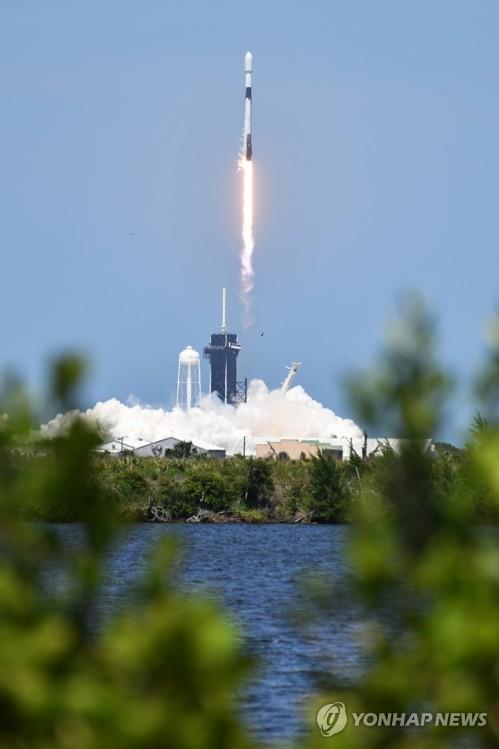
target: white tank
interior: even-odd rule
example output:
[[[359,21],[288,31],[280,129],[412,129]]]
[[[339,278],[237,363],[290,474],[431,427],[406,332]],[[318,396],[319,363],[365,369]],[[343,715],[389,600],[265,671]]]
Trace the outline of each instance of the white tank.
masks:
[[[200,361],[200,357],[199,353],[190,346],[188,346],[179,354],[179,359],[182,364],[192,364],[190,365],[196,364]]]
[[[187,410],[199,406],[201,398],[201,387],[200,354],[190,346],[187,346],[179,355],[177,386],[177,407]]]

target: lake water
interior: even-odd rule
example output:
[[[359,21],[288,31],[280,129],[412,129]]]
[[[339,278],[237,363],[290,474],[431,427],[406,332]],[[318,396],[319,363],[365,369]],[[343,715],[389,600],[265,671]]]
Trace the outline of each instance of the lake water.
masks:
[[[298,627],[292,620],[309,611],[308,599],[302,585],[310,572],[321,573],[326,579],[342,582],[349,580],[346,547],[350,530],[347,526],[209,524],[175,525],[135,524],[110,552],[106,561],[105,581],[99,605],[99,616],[105,617],[119,609],[133,606],[133,583],[146,571],[148,559],[156,542],[163,537],[172,535],[179,538],[184,552],[179,567],[179,585],[189,590],[209,591],[242,627],[247,647],[258,658],[258,668],[245,694],[241,696],[242,709],[256,736],[269,740],[289,738],[300,730],[300,707],[318,687],[318,679],[334,665],[335,671],[347,680],[355,678],[364,665],[359,635],[364,619],[362,607],[347,595],[337,607],[319,622]],[[57,530],[69,545],[79,544],[82,529],[74,525],[59,525]]]

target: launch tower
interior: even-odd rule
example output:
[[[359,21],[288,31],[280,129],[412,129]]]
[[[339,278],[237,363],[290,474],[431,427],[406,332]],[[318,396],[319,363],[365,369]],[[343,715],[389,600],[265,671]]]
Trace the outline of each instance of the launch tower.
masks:
[[[218,397],[225,403],[232,405],[247,401],[247,379],[241,382],[237,381],[237,359],[241,346],[237,339],[237,334],[228,332],[226,321],[226,290],[224,287],[222,295],[222,325],[219,333],[212,333],[209,345],[204,348],[204,358],[209,360],[211,373],[210,380],[210,391],[217,393]]]

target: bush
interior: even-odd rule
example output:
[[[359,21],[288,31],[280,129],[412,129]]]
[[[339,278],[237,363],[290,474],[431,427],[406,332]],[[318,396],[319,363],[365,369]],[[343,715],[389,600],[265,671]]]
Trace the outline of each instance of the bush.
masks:
[[[9,413],[9,418],[0,421],[0,743],[3,749],[140,749],[166,747],[178,749],[244,749],[253,745],[241,724],[236,699],[249,665],[234,627],[203,597],[176,594],[171,580],[172,550],[168,546],[159,550],[144,580],[133,612],[119,614],[96,632],[94,616],[103,563],[119,526],[112,501],[101,483],[91,480],[92,449],[100,439],[80,418],[74,421],[66,436],[43,444],[43,452],[19,469],[15,444],[30,437],[31,425],[25,411],[2,400],[0,413]],[[67,519],[84,519],[82,546],[63,547],[49,526],[19,520],[20,499],[42,512],[48,504]],[[61,362],[53,377],[61,411],[74,404],[74,367]],[[49,596],[43,576],[49,567],[67,570],[67,585],[62,595]],[[161,475],[159,483],[171,502],[177,487],[169,475]]]
[[[354,727],[351,720],[339,737],[340,745],[352,749],[453,749],[462,746],[484,749],[498,746],[497,695],[499,691],[499,599],[497,595],[499,556],[496,532],[475,526],[477,499],[462,493],[454,475],[454,467],[430,455],[421,438],[439,433],[450,379],[435,359],[432,323],[422,309],[412,306],[401,315],[397,336],[372,374],[363,372],[354,383],[354,399],[363,420],[380,430],[389,421],[402,439],[399,455],[388,449],[372,465],[367,480],[362,482],[350,549],[355,587],[365,607],[365,674],[349,689],[341,677],[330,676],[330,687],[316,700],[315,707],[340,700],[356,713],[422,713],[487,714],[487,724],[440,728],[432,724],[413,730],[398,726]],[[493,512],[499,505],[499,397],[489,402],[488,429],[467,453],[467,476],[480,492],[480,500]],[[499,344],[492,353],[488,385],[496,397],[499,393]],[[328,605],[328,617],[341,616],[341,599],[336,590]],[[313,726],[309,747],[321,747],[323,740]]]
[[[274,489],[274,482],[272,476],[272,465],[270,461],[250,458],[248,464],[248,475],[245,496],[245,501],[248,507],[253,508],[262,508],[268,506]]]
[[[195,471],[191,471],[185,480],[183,491],[185,496],[194,504],[198,507],[210,510],[214,512],[219,512],[227,509],[230,503],[230,493],[225,479],[221,474],[216,464],[214,468],[212,468],[213,461],[205,461],[198,463]]]
[[[312,456],[310,460],[310,492],[311,498],[309,507],[313,512],[313,519],[319,522],[337,523],[343,521],[345,514],[345,493],[341,465],[336,458],[320,450],[317,456]]]

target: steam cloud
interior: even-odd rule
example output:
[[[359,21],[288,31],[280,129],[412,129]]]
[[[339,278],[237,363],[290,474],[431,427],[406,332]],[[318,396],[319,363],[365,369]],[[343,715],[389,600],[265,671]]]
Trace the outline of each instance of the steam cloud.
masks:
[[[132,403],[124,404],[116,399],[100,402],[84,413],[84,417],[99,425],[102,431],[111,438],[130,437],[153,441],[172,436],[188,441],[212,444],[225,448],[229,455],[243,452],[243,437],[246,437],[246,454],[254,454],[256,438],[279,438],[290,437],[309,438],[337,436],[356,439],[362,436],[360,428],[351,420],[342,418],[310,397],[301,386],[295,386],[284,394],[278,389],[270,391],[262,380],[252,380],[248,390],[248,402],[235,407],[224,404],[214,395],[202,397],[200,407],[185,411],[177,408],[166,410]],[[75,414],[59,414],[42,429],[47,437],[63,432]]]

